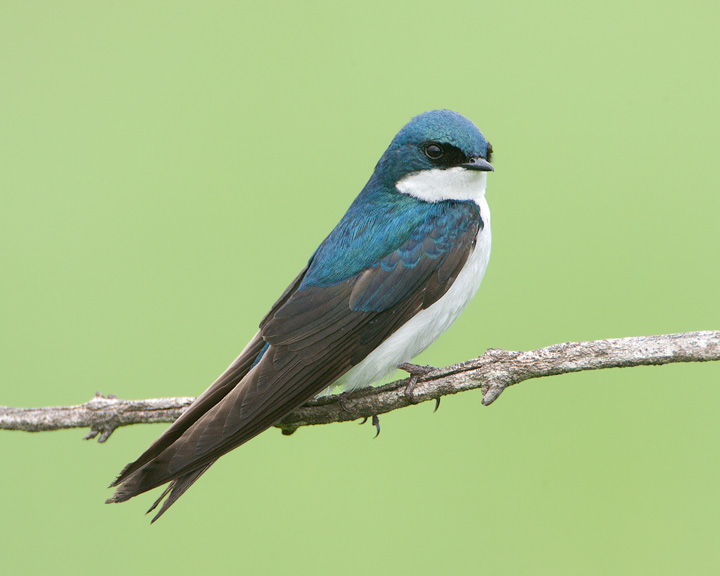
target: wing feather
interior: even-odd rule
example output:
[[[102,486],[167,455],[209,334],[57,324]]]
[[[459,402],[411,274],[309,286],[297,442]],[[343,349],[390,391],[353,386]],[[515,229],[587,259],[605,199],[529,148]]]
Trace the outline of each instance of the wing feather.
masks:
[[[155,505],[167,497],[157,516],[162,514],[216,459],[260,433],[324,389],[363,359],[398,328],[418,312],[434,303],[449,289],[472,251],[482,222],[476,205],[467,203],[446,202],[438,204],[423,222],[389,249],[380,261],[341,281],[328,284],[304,284],[304,280],[313,268],[313,260],[284,293],[261,324],[260,331],[232,365],[139,459],[124,470],[114,484],[118,489],[110,501],[119,502],[166,483],[172,482]],[[327,273],[315,277],[331,277]]]

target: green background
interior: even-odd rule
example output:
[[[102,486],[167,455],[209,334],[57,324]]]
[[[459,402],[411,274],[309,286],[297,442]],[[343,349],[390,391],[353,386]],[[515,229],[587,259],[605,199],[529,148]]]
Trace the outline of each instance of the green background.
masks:
[[[466,314],[418,361],[442,366],[476,356],[489,347],[531,349],[560,342],[720,328],[718,255],[720,79],[717,2],[572,2],[390,2],[204,3],[8,2],[0,3],[0,404],[20,407],[82,403],[97,390],[127,398],[198,395],[236,355],[268,309],[361,189],[391,138],[412,116],[432,108],[448,107],[471,118],[494,145],[496,160],[487,195],[493,214],[494,249],[484,284]],[[160,424],[118,430],[106,445],[81,441],[82,430],[36,434],[0,431],[0,561],[5,574],[143,573],[340,574],[716,574],[720,563],[719,364],[603,371],[534,380],[511,389],[493,407],[483,408],[479,392],[446,398],[436,415],[428,403],[384,416],[378,440],[370,428],[347,424],[303,429],[289,439],[272,429],[221,461],[152,528],[143,513],[157,494],[145,495],[124,505],[104,506],[108,483],[164,429]]]

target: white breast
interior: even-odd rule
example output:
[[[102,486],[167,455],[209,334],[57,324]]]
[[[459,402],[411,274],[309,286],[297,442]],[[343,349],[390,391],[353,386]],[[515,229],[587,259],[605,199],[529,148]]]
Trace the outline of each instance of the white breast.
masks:
[[[420,181],[401,188],[402,181],[398,185],[399,191],[419,197],[421,193],[424,201],[436,201],[448,199],[472,199],[478,204],[484,226],[478,233],[476,245],[454,283],[443,297],[428,308],[420,312],[409,320],[364,359],[319,395],[332,394],[367,386],[385,377],[400,364],[408,362],[428,347],[451,326],[468,304],[478,289],[485,273],[491,250],[490,210],[484,196],[486,173],[476,171],[468,174],[459,174],[464,185],[455,189],[459,197],[450,196],[453,187],[438,184],[436,175],[430,180]],[[427,182],[430,186],[422,186]],[[471,171],[461,170],[466,173]]]

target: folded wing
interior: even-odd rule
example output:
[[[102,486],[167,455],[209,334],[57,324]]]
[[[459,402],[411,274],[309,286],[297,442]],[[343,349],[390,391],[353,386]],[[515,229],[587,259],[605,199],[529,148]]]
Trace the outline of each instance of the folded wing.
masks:
[[[299,275],[261,323],[260,330],[243,352],[220,378],[136,461],[127,466],[113,484],[118,489],[109,502],[120,502],[167,483],[171,483],[152,508],[167,497],[155,520],[219,457],[257,435],[327,387],[364,358],[398,328],[418,312],[434,303],[449,289],[473,249],[482,222],[476,206],[470,203],[445,202],[436,204],[416,228],[396,239],[381,260],[340,281],[329,284],[306,282],[314,261]]]

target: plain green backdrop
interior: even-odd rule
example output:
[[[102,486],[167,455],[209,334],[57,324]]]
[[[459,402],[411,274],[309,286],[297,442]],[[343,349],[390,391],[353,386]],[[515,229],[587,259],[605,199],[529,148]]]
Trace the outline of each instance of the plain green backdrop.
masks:
[[[528,349],[568,341],[720,328],[718,249],[720,134],[720,9],[717,2],[593,1],[519,2],[31,2],[0,2],[0,404],[20,407],[82,403],[98,391],[128,398],[197,395],[226,367],[256,330],[258,322],[359,192],[391,138],[412,116],[429,109],[450,108],[472,118],[496,148],[496,172],[488,178],[494,245],[484,284],[461,320],[418,360],[441,366],[477,356],[489,347]],[[607,575],[717,574],[720,563],[720,364],[601,371],[529,381],[510,390],[492,407],[482,408],[480,392],[448,397],[435,415],[429,403],[385,415],[376,441],[371,428],[348,424],[303,429],[289,439],[272,429],[223,459],[152,528],[143,513],[158,494],[145,495],[124,505],[106,506],[107,484],[163,430],[160,424],[119,429],[105,445],[81,441],[84,430],[34,434],[0,431],[0,562],[4,574],[392,574]]]

